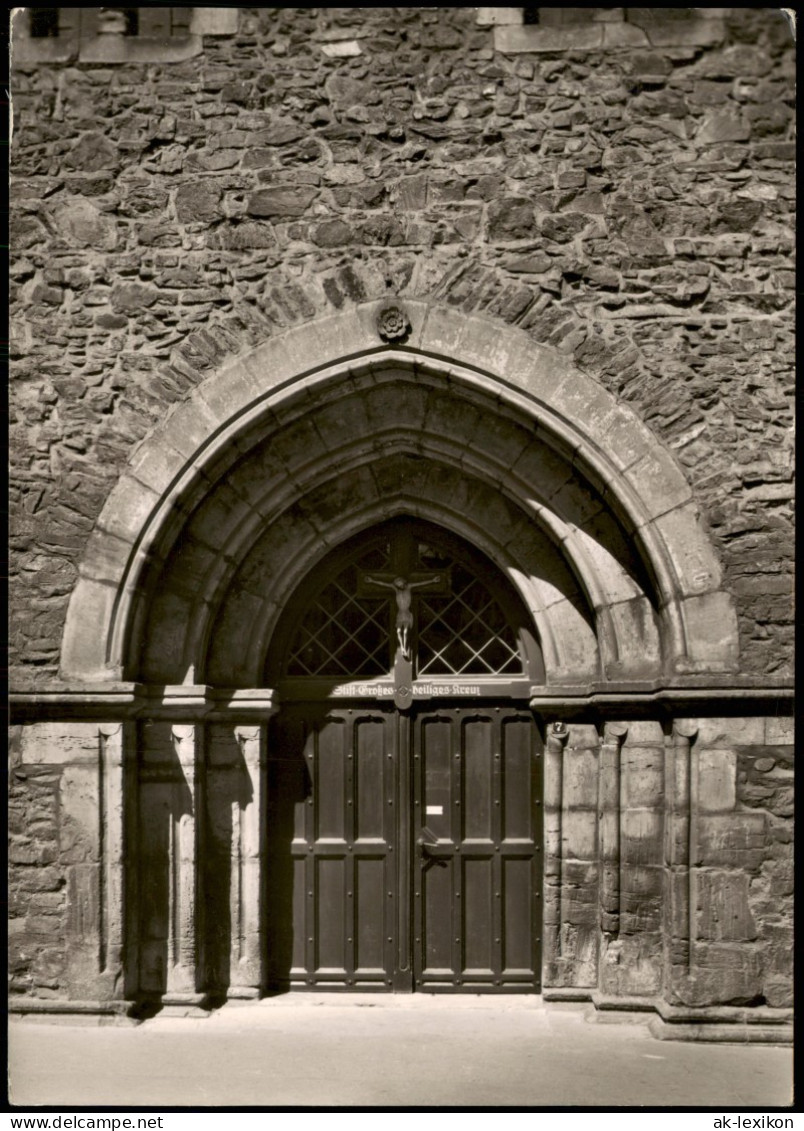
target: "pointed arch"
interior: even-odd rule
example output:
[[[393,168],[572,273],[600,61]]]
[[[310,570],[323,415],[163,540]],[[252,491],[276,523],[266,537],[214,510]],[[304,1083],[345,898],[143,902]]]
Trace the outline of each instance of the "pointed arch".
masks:
[[[698,516],[692,492],[676,462],[631,410],[556,350],[536,345],[521,330],[426,303],[404,300],[408,336],[390,346],[379,336],[377,318],[387,304],[374,302],[295,328],[245,353],[207,378],[139,446],[107,501],[90,541],[68,612],[61,658],[64,678],[92,681],[143,677],[183,683],[216,674],[213,636],[234,619],[250,626],[248,660],[236,681],[255,681],[283,596],[318,553],[380,518],[411,511],[477,542],[503,566],[531,610],[545,651],[548,682],[733,671],[737,660],[736,618],[730,596],[722,590],[719,563]],[[175,653],[161,671],[152,664],[154,626],[159,620],[170,627]],[[255,594],[253,580],[266,553],[283,567],[279,577]]]

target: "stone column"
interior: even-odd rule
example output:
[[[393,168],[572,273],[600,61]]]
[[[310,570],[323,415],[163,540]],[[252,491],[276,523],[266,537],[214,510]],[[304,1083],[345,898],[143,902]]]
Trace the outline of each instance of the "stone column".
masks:
[[[599,898],[601,931],[614,940],[619,933],[620,923],[620,823],[621,805],[620,764],[621,750],[628,728],[624,723],[606,722],[600,752],[598,788],[599,851],[600,865]]]
[[[133,729],[130,723],[99,724],[100,746],[99,831],[100,835],[99,914],[99,958],[104,986],[104,997],[113,1000],[122,998],[124,994],[123,982],[125,927],[124,863],[126,842],[125,813],[128,763],[133,751]]]
[[[667,880],[667,897],[665,901],[665,933],[666,963],[669,988],[688,974],[692,961],[692,930],[694,919],[694,909],[691,905],[693,894],[691,879],[692,855],[691,790],[692,769],[691,762],[691,750],[697,731],[697,725],[693,720],[674,720],[671,740],[666,750],[665,795],[665,861]]]
[[[203,754],[203,725],[172,725],[171,736],[181,773],[180,784],[182,797],[171,819],[169,841],[169,863],[168,957],[167,966],[166,991],[162,999],[164,1005],[184,1007],[201,1006],[205,1001],[205,994],[198,991],[201,973],[199,906],[199,863],[201,859],[200,785]]]
[[[30,947],[44,971],[58,955],[62,985],[71,999],[104,1012],[122,1012],[125,988],[123,982],[123,780],[126,728],[119,723],[59,722],[31,727],[28,759],[51,768],[55,852],[43,850],[43,858],[55,864],[63,876],[65,891],[32,892],[31,903],[42,908],[41,924]],[[50,932],[45,914],[56,900],[64,905],[63,938],[54,915]],[[34,843],[40,840],[40,828],[29,832]],[[41,841],[48,843],[50,830],[41,828]]]
[[[249,801],[242,803],[236,800],[232,802],[232,822],[230,904],[231,937],[230,946],[230,983],[228,993],[229,998],[255,998],[259,996],[263,983],[263,966],[261,941],[262,911],[261,891],[264,855],[264,788],[267,730],[265,725],[235,727],[235,734],[243,759],[248,780]]]
[[[569,731],[563,722],[558,721],[548,725],[545,747],[544,810],[545,834],[544,919],[544,971],[546,984],[555,984],[559,976],[561,955],[562,848],[563,757]]]

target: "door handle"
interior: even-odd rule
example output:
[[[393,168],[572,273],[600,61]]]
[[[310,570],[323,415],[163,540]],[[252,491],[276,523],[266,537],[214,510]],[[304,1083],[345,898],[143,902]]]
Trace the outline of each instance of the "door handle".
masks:
[[[455,846],[452,842],[435,845],[419,842],[419,847],[422,855],[429,858],[436,859],[450,855],[454,852]]]
[[[426,867],[430,863],[435,863],[446,867],[447,861],[446,857],[451,856],[455,850],[455,845],[451,842],[440,841],[430,829],[425,826],[417,839],[417,844],[422,860],[422,867]]]
[[[426,847],[438,844],[439,839],[433,831],[428,826],[424,826],[421,831],[417,839],[417,844],[423,851]]]

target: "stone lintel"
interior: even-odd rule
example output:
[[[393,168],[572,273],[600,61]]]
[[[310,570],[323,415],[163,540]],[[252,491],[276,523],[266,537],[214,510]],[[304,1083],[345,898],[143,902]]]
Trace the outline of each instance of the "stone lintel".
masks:
[[[46,38],[36,39],[21,35],[14,37],[12,56],[13,64],[20,64],[39,63],[43,65],[49,65],[72,62],[76,60],[78,53],[78,47],[77,40],[71,37],[65,38]]]
[[[9,696],[11,721],[19,724],[28,720],[92,718],[113,721],[143,716],[169,718],[257,721],[278,710],[280,703],[275,690],[268,688],[235,689],[193,685],[182,685],[149,687],[141,683],[121,681],[85,684],[60,682],[43,685],[41,689],[11,690]],[[661,704],[676,705],[687,702],[714,707],[719,703],[734,705],[751,704],[753,715],[762,701],[774,704],[774,716],[779,704],[789,700],[792,717],[793,681],[760,682],[747,677],[692,676],[677,676],[670,681],[655,680],[555,685],[530,685],[530,706],[535,710],[555,709],[564,712],[590,707],[604,709],[622,707],[637,709]]]
[[[635,25],[623,22],[613,22],[603,25],[603,44],[605,48],[620,47],[647,47],[650,42],[646,32]]]
[[[572,25],[551,26],[498,23],[494,28],[494,49],[503,54],[538,53],[558,53],[566,51],[591,51],[630,47],[710,46],[721,42],[725,35],[725,23],[723,19],[701,18],[697,15],[687,20],[674,20],[654,21],[641,28],[632,23],[604,22],[585,22]]]
[[[524,20],[522,8],[508,7],[477,7],[476,26],[485,27],[507,25],[522,26]]]
[[[81,63],[124,64],[181,62],[201,54],[203,47],[201,36],[195,34],[167,39],[159,37],[122,36],[101,34],[79,45],[78,58]]]
[[[786,717],[773,716],[766,718],[765,725],[764,742],[769,745],[790,745],[794,743],[795,724],[794,719],[792,715]]]
[[[537,25],[508,25],[496,26],[494,30],[494,44],[495,50],[504,54],[529,53],[549,53],[570,50],[593,50],[602,48],[604,42],[603,25],[586,22],[575,26],[555,27],[545,27]]]
[[[653,22],[643,28],[652,47],[711,46],[721,43],[725,36],[725,22],[721,19],[707,19],[696,18],[683,21],[674,20]]]
[[[218,717],[255,722],[266,718],[279,708],[274,690],[266,688],[244,689],[216,688],[203,685],[174,685],[151,687],[139,683],[117,682],[108,684],[69,686],[10,693],[11,714],[15,721],[24,721],[29,716],[38,720],[44,718],[97,718],[119,720],[140,716],[179,719],[191,721]]]
[[[238,28],[238,21],[239,9],[235,7],[194,7],[191,19],[190,28],[191,35],[227,36],[236,35]]]
[[[596,684],[530,687],[530,707],[537,711],[553,710],[563,714],[572,713],[586,707],[604,710],[621,708],[636,709],[665,705],[676,708],[687,704],[709,709],[719,704],[750,708],[752,715],[763,701],[775,704],[789,699],[792,711],[793,684],[761,686],[747,682],[730,682],[691,677],[668,683],[653,681],[642,684]]]

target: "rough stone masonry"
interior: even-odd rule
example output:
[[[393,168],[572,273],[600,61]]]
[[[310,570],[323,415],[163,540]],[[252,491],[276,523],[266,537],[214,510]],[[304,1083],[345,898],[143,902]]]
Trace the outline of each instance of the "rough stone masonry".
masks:
[[[596,922],[598,871],[589,845],[570,850],[564,949],[554,973],[556,986],[598,986],[600,994],[663,995],[671,1005],[786,1008],[791,1004],[792,908],[792,733],[764,691],[787,687],[792,674],[794,47],[789,26],[778,9],[645,9],[539,10],[538,23],[526,24],[522,9],[430,8],[243,8],[235,20],[194,36],[191,58],[70,46],[46,59],[30,38],[14,54],[11,245],[11,684],[29,702],[57,687],[66,610],[100,510],[137,445],[217,367],[284,330],[375,298],[422,299],[511,325],[561,352],[637,414],[683,469],[739,615],[739,674],[750,691],[740,720],[722,715],[703,721],[695,739],[697,817],[685,832],[699,935],[655,961],[667,929],[664,842],[676,817],[667,796],[666,735],[656,720],[632,723],[623,747],[624,834],[635,846],[620,878],[619,942],[610,949]],[[96,868],[102,814],[87,815],[78,800],[98,743],[91,723],[51,724],[28,706],[12,742],[12,992],[40,1000],[98,997],[97,987],[83,992],[82,909],[75,893],[79,872]],[[575,811],[576,837],[595,836],[600,732],[578,723],[564,751],[578,750],[566,813]],[[698,975],[688,983],[689,946],[697,947]]]

